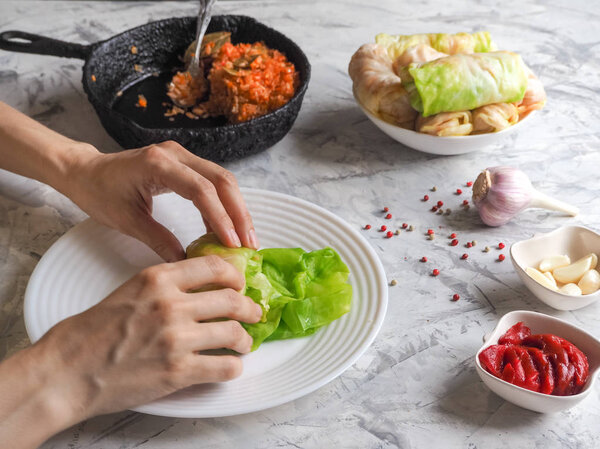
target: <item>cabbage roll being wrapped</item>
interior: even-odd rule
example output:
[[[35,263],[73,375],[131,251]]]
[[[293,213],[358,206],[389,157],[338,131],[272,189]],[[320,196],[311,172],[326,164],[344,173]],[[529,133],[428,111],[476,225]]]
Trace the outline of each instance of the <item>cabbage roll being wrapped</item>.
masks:
[[[428,117],[418,116],[415,125],[415,130],[419,132],[437,136],[463,136],[468,135],[473,131],[472,116],[470,111],[458,111],[456,112],[444,112]]]
[[[376,43],[385,47],[390,57],[395,60],[410,47],[418,45],[425,44],[440,52],[448,54],[467,53],[480,53],[494,51],[496,47],[491,38],[489,32],[484,32],[451,34],[441,33],[420,34],[408,35],[390,35],[382,32],[375,37]]]
[[[414,80],[402,82],[409,93],[411,105],[425,117],[444,112],[471,110],[489,104],[511,102],[520,102],[523,98],[527,85],[527,76],[526,69],[519,55],[508,51],[500,51],[488,53],[458,54],[449,56],[425,63],[409,65],[408,71]]]
[[[513,125],[519,121],[519,113],[517,107],[512,103],[497,103],[480,107],[472,111],[473,123],[473,133],[487,133],[500,131]]]
[[[410,81],[412,78],[408,72],[408,66],[412,63],[422,63],[427,62],[447,56],[447,54],[439,52],[430,46],[425,44],[420,44],[407,48],[393,63],[393,71],[404,80]]]
[[[523,119],[532,112],[543,108],[546,102],[546,94],[543,86],[541,82],[529,68],[526,68],[528,74],[527,87],[523,99],[516,105],[519,113],[519,120]]]
[[[392,68],[392,62],[384,48],[376,44],[365,44],[358,49],[351,59],[348,70],[349,74],[353,81],[353,90],[360,103],[371,112],[382,117],[386,121],[408,128],[413,129],[414,121],[417,113],[411,106],[408,94],[402,85],[402,81],[394,72]]]

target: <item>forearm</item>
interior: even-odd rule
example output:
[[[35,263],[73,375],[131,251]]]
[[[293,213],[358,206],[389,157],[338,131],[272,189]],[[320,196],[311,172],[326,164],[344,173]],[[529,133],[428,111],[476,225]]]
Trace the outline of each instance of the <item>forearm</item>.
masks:
[[[36,448],[52,435],[75,423],[73,419],[74,414],[68,409],[66,399],[60,397],[60,389],[54,385],[55,378],[53,361],[43,351],[39,346],[33,346],[17,353],[0,364],[0,442],[6,443],[10,442],[10,448],[21,449]]]
[[[0,168],[34,179],[49,185],[64,193],[68,186],[69,174],[72,167],[86,159],[98,154],[97,150],[91,145],[73,140],[53,131],[0,101]]]

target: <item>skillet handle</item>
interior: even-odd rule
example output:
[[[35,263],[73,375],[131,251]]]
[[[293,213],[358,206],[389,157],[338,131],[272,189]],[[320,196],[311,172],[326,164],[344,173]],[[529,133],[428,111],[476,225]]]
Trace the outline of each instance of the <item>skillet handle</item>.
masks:
[[[0,34],[0,49],[17,52],[45,55],[50,55],[71,58],[76,58],[85,60],[91,51],[91,45],[84,45],[71,43],[21,31],[5,31]]]

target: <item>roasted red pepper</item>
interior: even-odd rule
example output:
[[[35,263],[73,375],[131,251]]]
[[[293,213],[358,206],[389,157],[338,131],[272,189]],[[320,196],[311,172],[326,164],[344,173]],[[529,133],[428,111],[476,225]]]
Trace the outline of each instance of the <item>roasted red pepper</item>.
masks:
[[[563,338],[550,334],[540,334],[532,335],[530,329],[520,321],[509,329],[499,340],[497,345],[490,346],[480,353],[479,358],[481,365],[490,373],[497,377],[521,387],[546,394],[561,395],[570,395],[579,393],[586,383],[589,373],[589,366],[587,358],[583,352]]]

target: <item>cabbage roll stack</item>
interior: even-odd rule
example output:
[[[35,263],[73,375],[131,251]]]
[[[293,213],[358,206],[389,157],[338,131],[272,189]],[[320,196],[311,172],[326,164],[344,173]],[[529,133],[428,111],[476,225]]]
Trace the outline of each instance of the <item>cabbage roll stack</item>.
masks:
[[[403,80],[403,84],[409,93],[411,106],[425,117],[444,112],[472,110],[489,104],[519,102],[523,99],[528,83],[526,68],[519,54],[506,51],[488,53],[458,54],[449,56],[421,64],[410,64],[408,68],[412,81]]]
[[[479,53],[495,51],[496,47],[492,40],[489,32],[484,31],[473,33],[458,33],[454,34],[440,33],[417,34],[411,35],[391,35],[384,33],[378,34],[375,39],[376,43],[385,47],[392,60],[395,60],[410,47],[425,44],[440,52],[448,54],[467,53]]]

